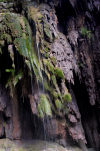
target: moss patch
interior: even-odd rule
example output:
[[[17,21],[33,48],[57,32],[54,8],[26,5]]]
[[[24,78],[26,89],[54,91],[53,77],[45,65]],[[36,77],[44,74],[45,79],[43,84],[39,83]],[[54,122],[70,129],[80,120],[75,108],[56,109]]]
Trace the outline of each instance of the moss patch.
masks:
[[[15,47],[16,47],[16,49],[20,55],[21,55],[25,58],[27,58],[29,65],[30,63],[31,70],[33,70],[36,76],[37,80],[41,80],[42,77],[40,69],[40,65],[38,61],[37,56],[36,56],[33,43],[32,34],[29,24],[25,17],[17,15],[18,14],[9,13],[5,13],[0,15],[4,18],[2,21],[1,27],[0,30],[0,40],[4,40],[5,41],[9,44],[12,43],[12,39],[13,39]]]
[[[41,94],[40,97],[40,103],[38,105],[38,112],[40,117],[41,117],[45,116],[43,115],[52,116],[51,106],[49,101],[46,95],[45,94]]]

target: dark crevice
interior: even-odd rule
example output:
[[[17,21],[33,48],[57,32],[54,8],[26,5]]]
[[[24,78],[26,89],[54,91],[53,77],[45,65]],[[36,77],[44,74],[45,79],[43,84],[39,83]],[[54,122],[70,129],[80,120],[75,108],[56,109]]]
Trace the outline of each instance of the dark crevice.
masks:
[[[99,132],[99,126],[100,126],[97,119],[98,119],[96,114],[97,110],[96,106],[91,106],[89,102],[88,96],[88,92],[86,90],[86,85],[85,87],[84,83],[80,83],[80,82],[77,76],[74,77],[75,81],[75,85],[73,86],[72,87],[73,90],[76,98],[79,110],[81,114],[81,118],[83,127],[84,129],[87,142],[87,146],[90,148],[94,148],[98,151],[99,151],[100,147],[99,141],[98,143],[100,133]]]
[[[12,61],[10,57],[10,54],[8,52],[8,46],[9,45],[5,44],[5,47],[2,48],[2,55],[0,55],[0,82],[2,85],[6,85],[4,84],[6,83],[9,76],[9,73],[6,73],[5,70],[7,69],[11,69],[12,67]]]
[[[61,1],[63,2],[59,3],[57,7],[55,8],[57,17],[58,19],[58,27],[60,31],[61,32],[65,34],[67,33],[67,23],[71,18],[76,16],[76,14],[75,10],[72,6],[69,1],[64,2],[66,1]]]
[[[19,101],[20,111],[19,110],[20,117],[20,121],[24,121],[22,122],[21,122],[22,138],[23,139],[45,139],[45,133],[44,135],[45,129],[44,131],[43,121],[36,116],[38,115],[33,114],[31,109],[30,102],[28,98],[21,98],[23,99]]]

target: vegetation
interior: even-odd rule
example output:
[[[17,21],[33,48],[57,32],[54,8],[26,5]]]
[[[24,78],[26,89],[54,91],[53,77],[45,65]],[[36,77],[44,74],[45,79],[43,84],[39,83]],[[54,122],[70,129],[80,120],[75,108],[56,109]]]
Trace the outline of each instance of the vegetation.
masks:
[[[33,6],[28,6],[28,11],[27,16],[28,14],[28,19],[33,21],[35,23],[36,27],[36,35],[33,37],[31,29],[29,24],[26,18],[20,15],[8,12],[6,13],[1,13],[0,16],[2,19],[0,26],[0,53],[2,56],[2,47],[4,47],[5,43],[7,44],[8,48],[8,53],[12,62],[11,68],[7,68],[5,71],[9,76],[6,84],[6,88],[10,87],[11,95],[13,95],[12,93],[16,91],[13,91],[18,83],[24,76],[25,72],[21,66],[18,70],[16,70],[15,59],[15,54],[13,53],[17,52],[19,56],[23,57],[23,62],[32,75],[33,75],[34,72],[35,77],[33,77],[37,79],[37,84],[42,83],[44,88],[44,92],[39,92],[39,98],[37,102],[37,108],[39,117],[43,118],[45,115],[50,116],[52,116],[52,111],[56,113],[54,114],[61,112],[66,113],[65,111],[67,107],[67,103],[71,101],[71,97],[67,89],[66,93],[65,91],[61,85],[62,80],[66,88],[65,80],[65,77],[63,71],[58,67],[57,66],[56,59],[54,56],[50,56],[50,43],[53,42],[53,37],[50,31],[50,25],[45,22],[43,17],[39,11],[38,8],[34,8]],[[36,53],[37,49],[36,48],[36,44],[38,44],[40,53],[39,56]],[[41,23],[42,21],[44,26],[42,27]],[[59,80],[59,85],[58,83]]]
[[[91,31],[86,28],[87,27],[82,27],[80,32],[82,35],[83,36],[88,38],[89,39],[90,39],[92,35],[91,36]]]
[[[38,105],[38,112],[40,117],[44,117],[44,115],[51,116],[52,116],[52,113],[50,104],[48,99],[46,95],[45,94],[41,94],[40,97],[40,103]]]

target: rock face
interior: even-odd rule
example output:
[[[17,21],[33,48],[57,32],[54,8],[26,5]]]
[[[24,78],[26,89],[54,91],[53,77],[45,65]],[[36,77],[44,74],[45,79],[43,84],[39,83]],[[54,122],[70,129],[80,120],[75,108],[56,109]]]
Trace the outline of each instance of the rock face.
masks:
[[[22,141],[16,141],[16,142],[5,139],[1,139],[3,140],[0,140],[0,150],[3,151],[7,151],[5,150],[9,149],[9,151],[31,151],[35,150],[33,151],[46,151],[44,150],[49,151],[81,151],[81,149],[77,147],[72,147],[64,148],[61,146],[55,143],[37,140],[33,140],[25,141],[26,140]],[[9,146],[9,148],[6,147]]]
[[[73,145],[79,145],[83,151],[87,151],[87,147],[93,148],[97,151],[100,151],[100,87],[100,33],[100,25],[99,21],[100,9],[100,4],[99,0],[86,0],[88,1],[80,0],[57,0],[59,1],[51,0],[43,0],[37,1],[33,0],[21,2],[5,1],[1,0],[0,3],[0,138],[21,139],[31,139],[35,138],[53,140],[64,146]]]

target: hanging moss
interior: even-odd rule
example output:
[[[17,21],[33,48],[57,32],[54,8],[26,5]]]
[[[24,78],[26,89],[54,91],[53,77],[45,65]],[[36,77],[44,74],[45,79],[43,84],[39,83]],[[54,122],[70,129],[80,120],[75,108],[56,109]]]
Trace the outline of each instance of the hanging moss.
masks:
[[[19,71],[16,75],[15,73],[15,69],[7,69],[4,71],[10,73],[10,78],[9,76],[8,80],[6,84],[6,89],[8,86],[10,89],[12,84],[12,87],[15,87],[19,81],[20,80],[22,79],[23,75],[22,71]]]
[[[36,76],[37,80],[41,80],[42,78],[42,76],[39,63],[36,55],[35,52],[33,44],[32,33],[29,25],[27,20],[25,19],[26,18],[12,13],[5,13],[3,14],[2,15],[3,19],[2,23],[3,21],[3,26],[5,30],[5,34],[4,35],[2,29],[0,29],[1,31],[0,39],[5,40],[6,40],[8,44],[12,42],[12,39],[13,39],[15,47],[16,47],[16,49],[19,53],[21,55],[25,58],[28,58],[26,59],[30,61],[28,63],[30,64],[31,70],[33,70]],[[11,37],[12,35],[12,38]],[[29,65],[28,66],[29,68]]]
[[[60,96],[59,95],[54,89],[52,92],[52,94],[54,98],[55,99],[56,99]]]
[[[65,93],[63,97],[64,101],[69,102],[71,102],[71,97],[70,93],[66,93],[66,95]]]
[[[49,24],[45,23],[44,24],[44,31],[45,37],[47,41],[52,42],[53,40],[53,38],[52,33],[51,33]]]
[[[62,79],[66,79],[64,77],[64,73],[63,72],[60,68],[56,68],[55,71],[56,78],[57,77]]]
[[[55,75],[52,75],[52,80],[54,87],[55,85],[56,87],[57,83]]]
[[[46,67],[47,65],[47,67],[50,73],[51,72],[53,75],[54,73],[54,67],[50,61],[49,59],[43,59],[43,62]]]
[[[44,116],[44,114],[41,107],[41,104],[38,104],[38,108],[37,106],[38,112],[38,116],[41,118],[45,117]]]
[[[50,86],[49,85],[49,81],[48,83],[45,79],[44,84],[44,86],[45,90],[51,92],[52,90]]]
[[[61,110],[63,107],[63,105],[60,100],[57,99],[55,102],[55,104],[57,108],[57,109]]]
[[[49,51],[50,50],[46,47],[45,46],[44,50],[47,54]]]
[[[54,66],[56,66],[56,58],[53,56],[50,57],[50,58]]]
[[[39,108],[41,112],[41,115],[43,111],[43,115],[52,116],[51,106],[47,97],[45,94],[41,94],[40,97],[40,103]]]
[[[28,19],[34,22],[36,27],[36,33],[35,37],[32,37],[32,32],[29,24],[26,18],[20,15],[11,13],[1,14],[2,18],[2,24],[0,24],[0,46],[3,46],[2,41],[7,42],[8,46],[9,44],[13,44],[13,47],[17,49],[16,50],[23,58],[24,62],[27,66],[31,74],[33,70],[38,81],[43,81],[44,81],[43,86],[44,84],[45,93],[48,93],[49,97],[48,98],[46,94],[41,94],[40,97],[40,101],[36,102],[39,104],[37,105],[38,113],[39,117],[43,118],[45,115],[50,116],[52,116],[52,112],[51,107],[52,109],[56,108],[57,112],[55,111],[56,114],[60,109],[62,113],[67,111],[66,110],[66,104],[71,101],[71,97],[69,93],[68,92],[62,93],[64,91],[59,88],[59,86],[57,82],[65,79],[63,72],[60,68],[56,67],[57,66],[56,62],[56,58],[54,56],[50,56],[50,50],[51,48],[50,43],[53,42],[53,35],[50,30],[50,25],[46,23],[43,20],[43,17],[39,11],[38,8],[34,8],[33,6],[28,6]],[[15,69],[15,68],[13,65],[13,69],[8,69],[5,71],[10,73],[10,75],[6,86],[9,87],[7,86],[14,88],[21,79],[23,76],[23,71],[22,73],[18,72],[16,74]],[[34,47],[34,43],[35,39],[37,44],[38,43],[40,47],[40,57],[41,55],[39,62],[37,56],[35,53]],[[12,56],[11,59],[14,64],[14,56]],[[41,70],[43,73],[43,80],[42,79],[42,75]],[[52,107],[50,102],[50,101],[52,101]],[[43,26],[43,22],[44,22],[44,28]],[[10,51],[8,50],[10,54],[11,55]],[[2,54],[2,50],[1,48],[1,52]],[[51,100],[48,99],[50,98]]]

